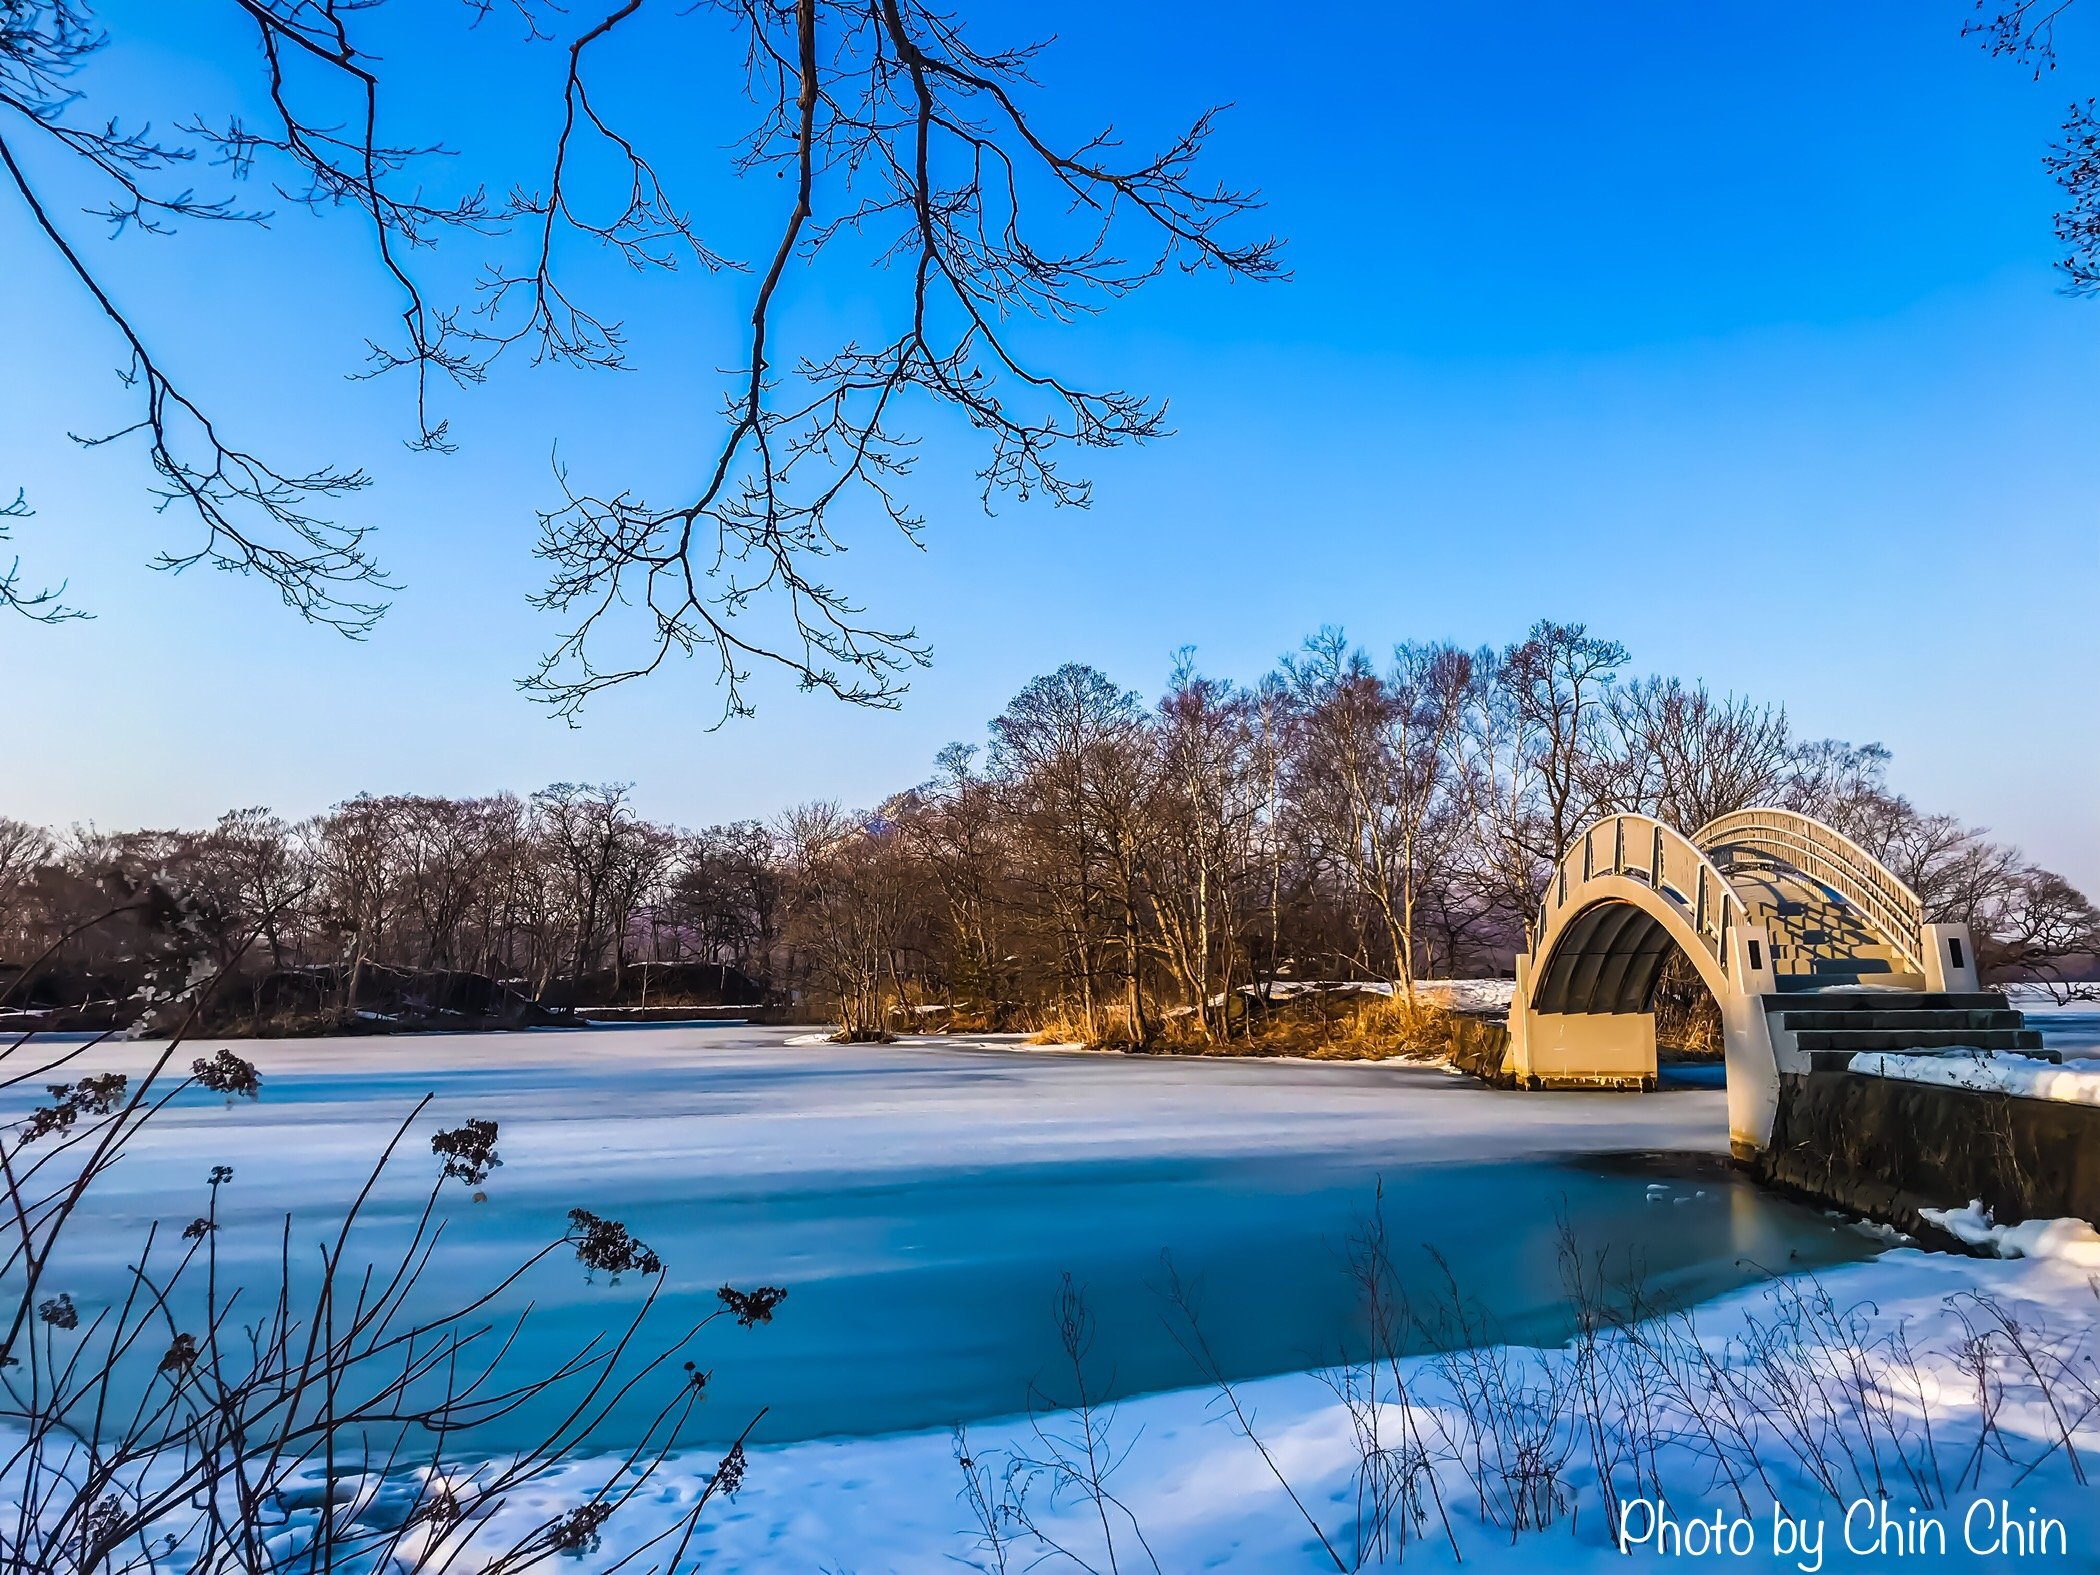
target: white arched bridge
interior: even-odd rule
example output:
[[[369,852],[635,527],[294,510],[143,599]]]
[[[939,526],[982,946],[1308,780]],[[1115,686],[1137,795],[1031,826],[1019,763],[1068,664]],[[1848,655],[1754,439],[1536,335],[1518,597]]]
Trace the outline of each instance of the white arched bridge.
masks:
[[[1652,1087],[1658,1068],[1653,1003],[1663,965],[1681,952],[1712,992],[1722,1017],[1732,1145],[1739,1157],[1752,1157],[1769,1143],[1782,1078],[1861,1051],[1977,1046],[2027,1050],[2040,1044],[2001,995],[1980,990],[1970,936],[1963,925],[1926,922],[1920,898],[1870,854],[1826,824],[1785,809],[1753,808],[1720,817],[1688,836],[1646,815],[1618,815],[1594,823],[1559,861],[1542,904],[1533,951],[1518,958],[1504,1075],[1528,1088]]]

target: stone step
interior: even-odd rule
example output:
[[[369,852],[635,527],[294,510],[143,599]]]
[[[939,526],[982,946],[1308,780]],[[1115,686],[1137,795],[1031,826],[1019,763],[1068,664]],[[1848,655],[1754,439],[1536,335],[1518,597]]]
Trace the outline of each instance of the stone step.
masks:
[[[1895,1008],[1864,1010],[1787,1009],[1782,1014],[1782,1025],[1790,1031],[1819,1030],[1890,1030],[1923,1029],[2019,1030],[2025,1026],[2021,1012],[2008,1008]]]
[[[1923,991],[1925,978],[1919,974],[1851,968],[1835,969],[1819,964],[1817,971],[1801,973],[1779,973],[1774,980],[1778,991],[1788,993],[1823,991],[1830,988],[1867,984],[1890,990]]]
[[[1763,997],[1767,1012],[1869,1013],[1884,1011],[2004,1011],[2010,1009],[2005,995],[1995,991],[1949,993],[1918,991],[1868,990],[1819,994],[1811,1001],[1802,999],[1799,993],[1783,991]]]
[[[2041,1032],[2029,1029],[1863,1030],[1806,1030],[1797,1036],[1797,1049],[1810,1053],[1825,1051],[1852,1053],[1882,1051],[1894,1053],[1963,1048],[2012,1051],[2040,1051],[2043,1047]]]

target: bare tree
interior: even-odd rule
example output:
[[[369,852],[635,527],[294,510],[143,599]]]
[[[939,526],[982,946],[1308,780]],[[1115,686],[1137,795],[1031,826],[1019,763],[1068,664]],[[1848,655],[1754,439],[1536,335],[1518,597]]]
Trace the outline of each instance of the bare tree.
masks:
[[[1038,1028],[1118,1044],[1233,1037],[1285,1003],[1278,978],[1394,980],[1506,968],[1525,940],[1554,857],[1556,803],[1577,830],[1594,813],[1652,812],[1685,828],[1756,801],[1810,812],[1865,845],[1920,894],[1929,916],[1968,923],[1990,976],[2077,983],[2100,936],[2083,893],[1973,824],[1919,808],[1891,787],[1881,746],[1792,739],[1781,710],[1664,677],[1603,680],[1560,631],[1560,657],[1403,642],[1383,671],[1337,631],[1325,631],[1250,689],[1203,675],[1184,652],[1156,706],[1077,663],[1030,681],[993,722],[986,764],[961,744],[942,751],[933,776],[864,814],[813,805],[771,828],[749,821],[687,833],[640,816],[625,785],[558,784],[526,799],[357,796],[297,828],[258,808],[232,812],[206,831],[76,829],[65,838],[0,820],[0,1006],[126,1025],[194,964],[224,965],[251,929],[262,937],[216,1030],[298,1017],[474,1014],[505,1021],[550,1006],[623,1004],[634,966],[716,964],[724,1000],[837,1008],[857,1032],[880,1033],[902,1008],[943,1007],[942,1022]],[[674,986],[697,1003],[712,984],[688,973]],[[50,953],[33,988],[20,970]]]
[[[1784,709],[1733,696],[1714,697],[1703,684],[1656,676],[1613,685],[1606,697],[1599,798],[1613,806],[1652,815],[1691,831],[1732,810],[1772,801],[1785,790],[1796,769],[1797,755]]]
[[[936,758],[936,776],[912,792],[908,808],[900,806],[897,825],[921,878],[938,894],[947,953],[942,972],[954,1002],[965,1010],[975,1008],[987,1027],[997,1027],[1017,1000],[1020,984],[1012,943],[1016,902],[1013,881],[1016,854],[1013,833],[996,785],[975,769],[973,748],[958,744],[946,746]]]
[[[398,821],[399,801],[361,795],[337,807],[314,827],[314,855],[318,869],[318,891],[329,925],[342,940],[341,960],[345,966],[342,1006],[351,1012],[357,1008],[364,967],[385,946],[404,899],[398,868],[402,850]]]
[[[2100,981],[2068,972],[2067,963],[2091,964],[2100,954],[2100,908],[2061,876],[2038,867],[2025,866],[1987,905],[1975,930],[1982,961],[2001,977],[2032,980],[2046,987],[2059,1002],[2100,997]]]
[[[1360,950],[1359,962],[1397,981],[1412,1003],[1417,967],[1418,918],[1430,888],[1451,879],[1459,792],[1464,772],[1461,743],[1474,683],[1472,654],[1448,645],[1404,644],[1396,648],[1391,675],[1381,677],[1363,652],[1351,649],[1340,630],[1325,630],[1284,665],[1297,697],[1298,793],[1312,802],[1325,801],[1326,843],[1340,857],[1361,900],[1374,917],[1381,944]]]
[[[1023,880],[1037,922],[1047,930],[1061,956],[1058,978],[1077,987],[1079,1012],[1090,1035],[1100,1035],[1107,991],[1120,983],[1128,1035],[1141,1042],[1147,1033],[1142,991],[1142,849],[1137,827],[1149,779],[1146,719],[1138,699],[1089,666],[1068,664],[1026,685],[992,724],[991,770],[1004,786],[1027,848]]]
[[[1599,798],[1596,763],[1601,753],[1598,735],[1610,686],[1627,659],[1626,649],[1616,642],[1589,635],[1585,625],[1541,621],[1503,659],[1497,681],[1507,690],[1526,727],[1530,789],[1536,798],[1535,849],[1549,865],[1571,844],[1577,832],[1595,815]]]
[[[274,965],[281,967],[286,959],[286,931],[298,922],[292,907],[308,890],[309,879],[296,857],[290,826],[263,807],[228,811],[199,841],[198,864],[201,877],[221,893],[239,919],[259,931]]]
[[[894,826],[887,816],[863,817],[848,814],[833,803],[799,805],[782,817],[778,832],[791,874],[788,915],[791,931],[815,958],[817,970],[841,1017],[841,1037],[849,1042],[887,1038],[884,982],[896,983],[895,955],[909,908],[911,884]]]
[[[12,916],[16,913],[21,892],[34,872],[49,862],[56,850],[54,841],[45,829],[16,819],[0,816],[0,914]]]
[[[690,492],[665,504],[645,502],[632,478],[584,486],[563,470],[538,543],[550,575],[538,602],[568,625],[525,684],[560,715],[679,654],[706,653],[716,664],[729,714],[749,710],[748,678],[761,665],[854,703],[892,706],[927,648],[909,630],[873,619],[823,573],[853,518],[866,514],[917,540],[923,521],[906,495],[913,413],[952,413],[986,442],[978,472],[985,494],[1084,505],[1088,483],[1065,469],[1069,450],[1117,447],[1163,434],[1163,406],[1129,390],[1077,382],[1036,360],[1016,322],[1070,323],[1179,268],[1261,280],[1280,274],[1276,241],[1236,235],[1257,199],[1198,175],[1216,111],[1203,112],[1153,153],[1128,152],[1111,131],[1065,139],[1039,120],[1041,43],[986,43],[927,0],[721,0],[685,7],[612,0],[575,16],[548,0],[468,0],[458,13],[468,29],[499,11],[545,51],[558,85],[539,179],[496,199],[434,139],[405,130],[395,107],[402,78],[474,58],[475,40],[372,0],[222,0],[254,45],[252,56],[205,64],[258,84],[264,110],[253,117],[199,110],[166,139],[106,113],[94,64],[111,42],[86,0],[9,0],[0,34],[0,165],[37,234],[97,308],[121,356],[135,418],[86,442],[140,441],[155,472],[161,505],[202,528],[157,561],[169,569],[205,562],[261,577],[303,616],[361,635],[383,614],[386,582],[362,532],[329,516],[369,480],[356,466],[286,465],[253,452],[183,382],[62,212],[83,208],[116,235],[263,222],[269,212],[241,198],[251,178],[289,207],[355,216],[400,307],[392,332],[374,335],[367,374],[404,376],[413,387],[412,444],[449,450],[443,389],[475,385],[507,354],[587,370],[628,366],[631,351],[616,315],[582,281],[577,254],[608,252],[639,274],[735,269],[747,276],[749,308],[716,425],[692,436]],[[727,174],[779,176],[770,241],[749,261],[717,252],[662,174],[671,149],[645,144],[639,90],[624,89],[620,52],[645,50],[717,71],[726,97],[753,112]],[[875,337],[796,340],[794,305],[847,273],[879,294]],[[449,241],[475,245],[487,258],[470,305],[447,300]],[[10,573],[7,598],[33,615],[56,616],[55,594],[18,590]]]
[[[1155,855],[1151,862],[1152,899],[1164,955],[1212,1037],[1222,1039],[1231,1033],[1245,921],[1259,911],[1250,901],[1259,890],[1258,842],[1269,774],[1252,698],[1229,683],[1204,677],[1195,668],[1192,648],[1179,653],[1158,716],[1161,755]]]

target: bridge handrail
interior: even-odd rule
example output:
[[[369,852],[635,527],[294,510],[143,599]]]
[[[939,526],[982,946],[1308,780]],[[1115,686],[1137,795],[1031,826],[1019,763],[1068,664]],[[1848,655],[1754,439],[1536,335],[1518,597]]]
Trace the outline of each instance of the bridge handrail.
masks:
[[[1641,879],[1676,907],[1724,975],[1729,972],[1730,930],[1742,920],[1745,909],[1720,869],[1694,840],[1653,817],[1632,813],[1603,817],[1589,825],[1558,861],[1541,907],[1538,936],[1545,937],[1553,917],[1584,884],[1602,874]]]
[[[1863,848],[1827,824],[1799,812],[1772,807],[1753,807],[1718,817],[1694,833],[1691,840],[1707,855],[1728,847],[1744,847],[1777,858],[1826,884],[1864,913],[1883,934],[1883,938],[1913,966],[1922,968],[1923,903],[1916,893]]]

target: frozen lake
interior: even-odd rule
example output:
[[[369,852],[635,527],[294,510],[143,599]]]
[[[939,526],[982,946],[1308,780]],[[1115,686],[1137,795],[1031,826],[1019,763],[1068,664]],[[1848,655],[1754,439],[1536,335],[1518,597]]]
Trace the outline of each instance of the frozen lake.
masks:
[[[784,1284],[791,1294],[769,1328],[708,1330],[702,1362],[716,1373],[699,1438],[729,1435],[763,1402],[766,1440],[897,1431],[1017,1412],[1035,1383],[1060,1399],[1050,1307],[1063,1272],[1084,1286],[1100,1325],[1100,1380],[1122,1395],[1200,1381],[1160,1318],[1161,1252],[1200,1285],[1206,1336],[1236,1377],[1301,1369],[1330,1360],[1357,1339],[1357,1297],[1344,1263],[1382,1184],[1390,1235],[1429,1288],[1434,1247],[1509,1338],[1552,1340],[1564,1333],[1555,1245],[1560,1217],[1590,1246],[1636,1254],[1652,1286],[1685,1300],[1713,1296],[1768,1272],[1866,1257],[1875,1244],[1827,1216],[1757,1192],[1726,1169],[1723,1095],[1711,1078],[1651,1095],[1498,1093],[1439,1070],[1404,1065],[1136,1058],[1028,1051],[1011,1042],[940,1039],[870,1047],[789,1044],[790,1030],[655,1027],[582,1032],[241,1043],[264,1079],[255,1105],[186,1095],[108,1177],[59,1281],[87,1306],[111,1294],[148,1223],[176,1230],[201,1211],[210,1166],[235,1167],[222,1203],[221,1272],[260,1285],[272,1274],[287,1210],[295,1254],[320,1242],[386,1137],[426,1092],[436,1096],[379,1196],[365,1245],[378,1261],[402,1237],[434,1170],[427,1135],[475,1116],[500,1122],[503,1165],[479,1205],[448,1184],[444,1291],[460,1300],[562,1230],[573,1205],[624,1221],[667,1260],[665,1330],[712,1303],[717,1285]],[[577,1346],[634,1306],[642,1282],[589,1284],[568,1256],[531,1277],[536,1352]],[[143,1066],[149,1046],[99,1047],[63,1075]]]
[[[2078,1002],[2060,1006],[2039,998],[2031,992],[2015,994],[2012,1004],[2025,1012],[2028,1026],[2042,1031],[2045,1045],[2070,1058],[2100,1057],[2100,1003]]]

